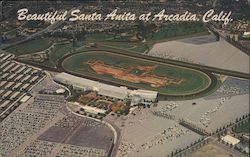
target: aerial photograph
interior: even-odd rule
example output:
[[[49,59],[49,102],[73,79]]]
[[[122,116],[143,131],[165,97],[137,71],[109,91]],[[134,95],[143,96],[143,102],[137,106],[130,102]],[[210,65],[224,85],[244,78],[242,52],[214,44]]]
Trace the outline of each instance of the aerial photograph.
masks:
[[[90,0],[31,0],[23,1],[0,0],[0,157],[248,157],[250,145],[250,41],[250,0]]]

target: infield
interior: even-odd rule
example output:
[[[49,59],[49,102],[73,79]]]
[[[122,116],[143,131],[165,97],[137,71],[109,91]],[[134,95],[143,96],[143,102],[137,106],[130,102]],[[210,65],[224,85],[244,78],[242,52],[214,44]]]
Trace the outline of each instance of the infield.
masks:
[[[115,52],[99,51],[89,51],[75,54],[68,57],[62,62],[62,66],[65,71],[75,74],[88,77],[95,78],[95,80],[103,81],[126,86],[130,87],[157,91],[161,94],[167,95],[182,96],[195,94],[205,90],[210,86],[211,80],[209,76],[203,72],[187,68],[181,67],[144,59],[113,53]]]

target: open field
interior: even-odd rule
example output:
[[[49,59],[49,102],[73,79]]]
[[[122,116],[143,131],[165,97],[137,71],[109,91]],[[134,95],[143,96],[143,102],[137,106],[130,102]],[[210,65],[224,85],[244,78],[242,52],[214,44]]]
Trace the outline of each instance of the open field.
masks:
[[[139,88],[158,91],[163,94],[170,95],[188,95],[198,93],[204,90],[210,86],[211,80],[209,76],[204,73],[199,71],[181,67],[175,66],[170,65],[138,58],[130,57],[110,52],[102,51],[89,51],[72,55],[64,60],[62,64],[63,68],[67,71],[84,76],[88,76],[93,77],[97,79],[106,80],[122,85],[130,86],[135,88]],[[144,79],[144,81],[139,81],[139,82],[131,80],[134,77],[135,78],[137,74],[131,74],[127,73],[127,78],[122,78],[118,76],[124,74],[124,70],[133,67],[137,67],[137,72],[140,71],[138,67],[153,67],[151,74],[146,74],[144,69],[141,72],[145,74],[142,76],[138,75],[137,78]],[[96,72],[90,65],[85,64],[92,60],[100,61],[110,66],[105,68],[110,68],[110,73],[98,73],[98,69]],[[161,82],[161,85],[160,86],[154,83],[148,83],[153,80],[155,82]],[[179,80],[179,83],[174,83],[175,81],[170,80]],[[162,83],[160,79],[165,79],[166,81]],[[114,74],[117,72],[118,74]]]
[[[190,157],[232,157],[233,155],[231,153],[224,149],[219,147],[219,146],[213,144],[210,144],[206,145],[201,148],[192,154],[188,156]]]
[[[89,34],[86,36],[87,40],[93,41],[100,40],[102,41],[103,40],[113,39],[113,36],[109,34],[103,33],[93,33]]]
[[[153,34],[152,38],[148,38],[148,40],[152,41],[161,40],[173,37],[182,36],[183,36],[200,32],[207,32],[206,28],[204,27],[202,23],[177,23],[175,24],[170,24],[167,26],[162,28],[157,32]]]
[[[72,44],[68,43],[70,44],[58,45],[56,45],[51,51],[50,57],[50,61],[54,64],[56,64],[59,59],[64,55],[68,53],[72,50],[73,50],[73,48]]]
[[[246,122],[242,124],[234,130],[236,131],[234,132],[241,133],[250,133],[250,121],[249,121],[247,122]]]
[[[48,48],[53,44],[53,40],[50,38],[41,38],[37,39],[25,42],[7,49],[5,50],[8,52],[12,53],[16,55],[21,55],[33,53],[38,52],[44,50]]]

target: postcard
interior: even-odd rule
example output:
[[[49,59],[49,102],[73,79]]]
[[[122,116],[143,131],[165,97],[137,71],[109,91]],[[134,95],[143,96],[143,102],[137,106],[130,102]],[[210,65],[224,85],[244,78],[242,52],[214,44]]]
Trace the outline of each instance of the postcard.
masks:
[[[80,0],[64,1],[60,0],[32,1],[20,1],[0,0],[0,157],[186,157],[249,157],[250,114],[249,110],[250,64],[250,0],[186,0],[122,1],[114,0],[108,1]]]

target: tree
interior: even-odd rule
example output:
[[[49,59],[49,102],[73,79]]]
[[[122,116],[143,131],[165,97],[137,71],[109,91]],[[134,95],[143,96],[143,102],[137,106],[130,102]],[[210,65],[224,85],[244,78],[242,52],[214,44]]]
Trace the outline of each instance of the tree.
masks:
[[[239,120],[238,117],[237,119],[236,117],[236,124]]]
[[[153,37],[155,26],[156,28],[155,24],[148,24],[146,25],[142,22],[144,21],[139,21],[138,25],[137,26],[137,38],[140,38],[141,36],[142,39],[151,38]]]

